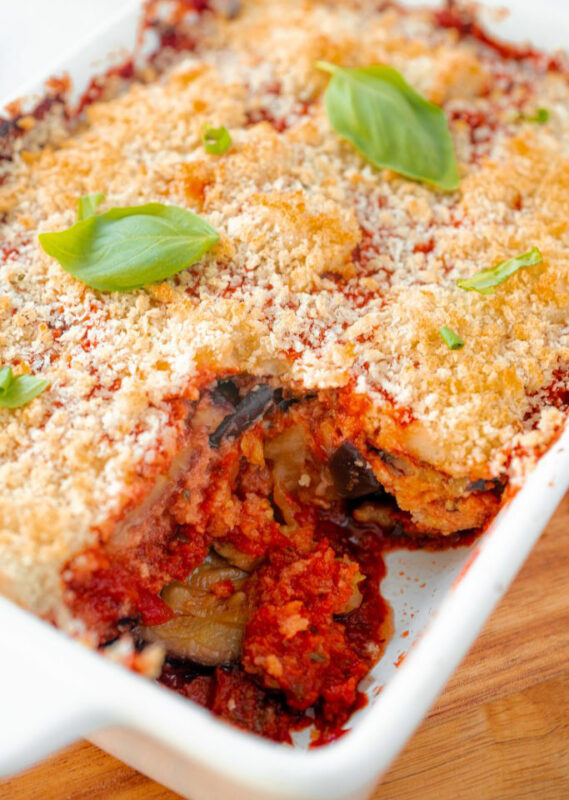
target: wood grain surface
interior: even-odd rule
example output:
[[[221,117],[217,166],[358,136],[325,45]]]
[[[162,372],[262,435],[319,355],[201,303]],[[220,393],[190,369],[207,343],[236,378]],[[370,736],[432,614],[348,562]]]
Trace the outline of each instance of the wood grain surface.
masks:
[[[523,569],[470,653],[429,715],[375,792],[372,800],[527,800],[564,800],[569,797],[569,494],[556,514]],[[176,800],[177,796],[83,741],[11,781],[0,783],[0,800]]]

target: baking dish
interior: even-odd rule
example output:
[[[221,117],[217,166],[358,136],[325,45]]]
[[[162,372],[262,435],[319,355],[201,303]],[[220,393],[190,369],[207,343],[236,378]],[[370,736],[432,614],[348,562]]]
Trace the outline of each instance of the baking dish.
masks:
[[[186,751],[194,760],[194,774],[176,777],[152,772],[158,777],[196,797],[213,795],[214,789],[204,769],[208,762],[242,783],[257,787],[257,791],[242,796],[266,796],[273,782],[280,787],[275,796],[359,796],[400,743],[454,663],[484,617],[486,611],[524,555],[519,550],[537,534],[536,518],[525,516],[523,503],[520,517],[510,509],[486,537],[475,564],[460,585],[443,601],[447,589],[472,554],[463,549],[435,557],[427,553],[395,554],[388,560],[389,576],[383,588],[394,609],[397,634],[381,664],[376,668],[371,693],[382,683],[388,684],[383,694],[360,715],[353,734],[324,753],[306,755],[275,749],[223,728],[201,714],[174,704],[154,687],[137,685],[129,675],[99,672],[103,667],[90,654],[58,649],[63,642],[51,645],[36,642],[41,636],[18,624],[33,643],[33,653],[51,654],[58,670],[63,659],[82,680],[77,688],[64,675],[65,695],[63,701],[54,688],[52,696],[59,712],[63,708],[69,723],[67,735],[93,727],[114,723],[130,724]],[[412,640],[439,606],[439,617],[396,677],[393,664],[400,661],[400,641],[396,636],[408,629]],[[129,744],[122,734],[115,735],[113,747],[124,755]],[[400,594],[402,581],[394,576],[402,572],[416,591]],[[152,763],[140,751],[127,760],[145,761],[147,771]],[[534,496],[525,489],[511,506],[519,509],[519,497],[528,497],[535,506]],[[36,714],[22,714],[22,725],[28,718],[41,729]],[[544,523],[547,510],[542,499],[537,518]],[[411,611],[415,614],[412,627],[403,620]],[[436,633],[442,642],[453,642],[444,654]],[[164,771],[170,762],[164,753],[160,766]],[[373,754],[379,749],[383,757],[379,766]],[[16,668],[22,680],[21,653]],[[411,664],[422,678],[415,682]],[[489,562],[494,572],[483,573]],[[53,745],[59,743],[55,735],[49,739]],[[43,706],[49,722],[50,708]],[[396,687],[406,700],[400,702]],[[510,557],[510,546],[518,551]],[[259,774],[261,759],[265,772]],[[193,741],[199,732],[200,743]],[[545,482],[552,476],[546,472]]]

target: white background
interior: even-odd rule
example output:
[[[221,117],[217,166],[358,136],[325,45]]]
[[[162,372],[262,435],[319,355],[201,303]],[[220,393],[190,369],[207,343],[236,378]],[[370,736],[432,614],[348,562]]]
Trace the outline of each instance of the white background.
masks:
[[[126,0],[0,0],[0,98],[14,94],[19,87],[29,83],[37,77],[46,77],[46,66],[57,64],[75,45],[77,41],[85,39],[91,31],[103,25],[107,16],[115,12]]]

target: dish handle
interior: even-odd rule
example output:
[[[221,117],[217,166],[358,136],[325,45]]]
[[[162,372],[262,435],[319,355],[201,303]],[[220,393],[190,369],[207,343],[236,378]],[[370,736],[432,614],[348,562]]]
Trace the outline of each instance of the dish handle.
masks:
[[[61,662],[49,652],[53,640],[58,643],[48,625],[35,619],[5,599],[0,598],[0,777],[5,777],[25,769],[66,745],[109,724],[108,716],[96,701],[97,692],[83,682],[79,674],[70,681],[68,669],[55,667]]]

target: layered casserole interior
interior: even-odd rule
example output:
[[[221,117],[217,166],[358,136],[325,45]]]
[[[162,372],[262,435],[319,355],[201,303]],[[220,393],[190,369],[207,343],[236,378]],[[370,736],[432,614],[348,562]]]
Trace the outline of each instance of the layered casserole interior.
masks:
[[[285,742],[294,730],[313,725],[317,744],[335,738],[361,703],[360,681],[377,661],[389,636],[389,614],[380,592],[385,548],[457,545],[482,531],[562,428],[568,405],[569,283],[569,93],[565,59],[493,42],[465,8],[411,11],[392,3],[322,0],[263,0],[148,3],[145,24],[161,43],[145,66],[130,64],[91,85],[78,113],[69,114],[57,81],[34,114],[13,106],[11,120],[0,124],[0,367],[10,365],[12,385],[0,386],[0,588],[4,594],[87,642],[248,730]],[[187,269],[121,292],[94,288],[41,249],[37,234],[67,230],[77,222],[77,199],[96,196],[86,217],[153,202],[193,211],[215,228],[219,239]],[[386,64],[445,114],[457,165],[456,186],[374,164],[335,129],[325,95],[331,79],[322,62],[350,69]],[[50,384],[26,403],[2,403],[23,376],[41,376]],[[488,291],[460,289],[485,269],[500,277]]]

